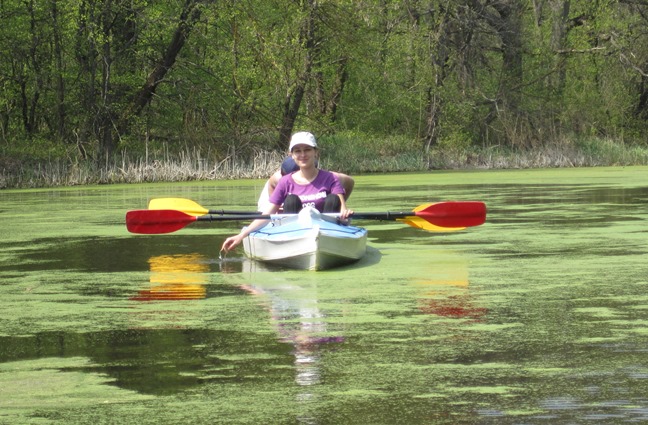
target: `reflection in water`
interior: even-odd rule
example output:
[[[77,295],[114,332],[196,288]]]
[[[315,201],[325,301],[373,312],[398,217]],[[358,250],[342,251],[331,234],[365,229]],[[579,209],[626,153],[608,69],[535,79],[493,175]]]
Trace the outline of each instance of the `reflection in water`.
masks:
[[[444,252],[443,255],[435,255],[441,260],[434,264],[435,268],[429,272],[429,279],[415,281],[419,285],[425,286],[426,290],[419,299],[419,310],[424,313],[451,318],[464,319],[470,319],[474,321],[481,321],[489,309],[476,306],[469,288],[468,266],[464,258],[453,253]]]
[[[166,300],[183,300],[204,299],[206,295],[207,274],[209,270],[209,266],[205,257],[199,254],[188,254],[186,255],[164,255],[154,256],[149,259],[151,285],[149,289],[140,290],[136,296],[130,299],[139,301]]]
[[[279,342],[292,345],[293,364],[295,373],[294,379],[300,390],[296,398],[303,410],[298,416],[299,423],[314,423],[315,418],[310,410],[317,402],[315,395],[315,386],[321,382],[321,364],[322,348],[324,344],[342,342],[344,337],[327,335],[328,331],[324,312],[320,307],[317,294],[317,281],[305,279],[302,275],[298,282],[291,282],[284,280],[243,285],[242,288],[255,295],[263,297],[263,303],[270,313],[272,325],[276,329]],[[263,276],[270,277],[272,273],[250,273],[250,277]]]
[[[472,298],[469,294],[461,294],[449,296],[443,300],[437,300],[428,302],[428,303],[420,308],[423,313],[453,318],[462,318],[480,321],[487,312],[487,309],[474,306]]]
[[[229,274],[234,273],[240,273],[242,269],[245,264],[251,261],[244,257],[228,257],[222,254],[219,257],[218,264],[219,272]]]
[[[300,280],[300,284],[293,284],[284,281],[278,285],[266,284],[253,284],[243,285],[242,288],[253,294],[265,297],[267,302],[264,303],[270,312],[273,325],[279,334],[279,341],[293,345],[294,364],[296,373],[295,378],[296,383],[302,386],[309,386],[319,383],[321,375],[319,368],[320,355],[320,346],[324,344],[343,341],[343,337],[334,337],[326,336],[327,328],[324,314],[318,306],[316,283]],[[309,399],[313,395],[309,393],[302,393],[299,397],[303,400]]]

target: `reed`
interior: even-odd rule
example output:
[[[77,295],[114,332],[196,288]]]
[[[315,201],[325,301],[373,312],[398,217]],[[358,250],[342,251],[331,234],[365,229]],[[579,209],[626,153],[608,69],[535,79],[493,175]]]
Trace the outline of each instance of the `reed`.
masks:
[[[238,161],[231,158],[216,160],[203,157],[199,151],[191,149],[183,151],[172,157],[145,159],[141,157],[132,157],[124,152],[101,164],[91,161],[78,159],[72,162],[61,159],[16,164],[11,171],[7,168],[0,169],[0,188],[28,188],[104,184],[217,180],[267,177],[279,169],[283,156],[276,152],[258,152],[248,160]]]
[[[478,169],[545,168],[567,167],[648,165],[648,148],[641,146],[629,146],[615,141],[603,139],[587,139],[554,143],[531,150],[524,150],[498,146],[458,148],[448,147],[432,149],[424,155],[414,141],[399,137],[376,139],[347,136],[330,136],[321,138],[322,155],[320,163],[323,168],[342,171],[351,174],[426,171],[436,169]],[[124,151],[101,164],[80,158],[50,159],[30,162],[4,159],[0,164],[0,188],[26,188],[125,183],[199,181],[253,178],[266,178],[278,169],[285,155],[280,152],[257,151],[248,158],[229,156],[224,159],[216,159],[195,148],[189,148],[172,155],[166,152],[144,156],[130,154]]]
[[[428,153],[422,153],[422,146],[415,141],[398,137],[376,140],[354,134],[347,134],[324,140],[324,167],[352,173],[390,172],[405,171],[424,171],[434,169],[504,169],[578,167],[616,165],[648,165],[648,148],[641,146],[628,146],[623,143],[607,139],[561,139],[530,149],[499,146],[458,146],[446,145],[433,147]],[[355,140],[359,138],[365,141],[360,143]]]

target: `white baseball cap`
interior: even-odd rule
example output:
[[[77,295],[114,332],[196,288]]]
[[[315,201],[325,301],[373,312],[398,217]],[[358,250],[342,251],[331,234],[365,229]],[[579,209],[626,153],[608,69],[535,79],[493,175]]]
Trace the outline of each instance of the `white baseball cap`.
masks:
[[[293,134],[290,142],[289,151],[292,152],[293,148],[297,145],[304,144],[312,147],[317,149],[317,143],[315,138],[313,134],[309,132],[298,132]]]

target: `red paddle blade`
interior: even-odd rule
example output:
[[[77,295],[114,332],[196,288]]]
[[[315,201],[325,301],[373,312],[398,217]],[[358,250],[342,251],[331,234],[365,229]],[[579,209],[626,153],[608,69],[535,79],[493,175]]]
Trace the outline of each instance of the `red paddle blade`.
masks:
[[[133,210],[126,213],[126,223],[128,231],[132,233],[147,234],[161,234],[174,232],[183,228],[198,219],[194,216],[186,214],[180,211],[170,210]]]
[[[437,226],[449,228],[456,228],[482,225],[486,219],[486,206],[483,202],[475,201],[454,201],[452,202],[441,202],[428,205],[421,209],[417,208],[412,214],[423,219]]]

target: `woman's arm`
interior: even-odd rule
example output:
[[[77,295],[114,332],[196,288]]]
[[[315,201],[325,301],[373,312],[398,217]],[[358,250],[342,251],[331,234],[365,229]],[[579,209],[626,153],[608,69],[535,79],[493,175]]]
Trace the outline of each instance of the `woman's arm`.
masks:
[[[345,191],[345,196],[344,194],[345,200],[349,198],[353,190],[355,183],[354,179],[348,175],[338,172],[333,172],[333,173],[338,179]]]
[[[279,181],[282,177],[281,171],[277,171],[269,178],[268,183],[268,196],[272,195]]]
[[[340,219],[345,220],[349,218],[353,213],[353,210],[347,209],[345,198],[346,197],[342,194],[338,194],[337,196],[339,197],[341,202],[340,215]]]
[[[254,231],[259,229],[265,226],[270,220],[266,219],[258,219],[253,221],[250,225],[242,229],[240,233],[234,236],[228,237],[224,242],[221,248],[221,252],[222,251],[228,252],[238,246],[243,240],[247,236]],[[268,215],[275,214],[279,210],[279,206],[272,204],[267,210],[263,212],[263,215]]]

